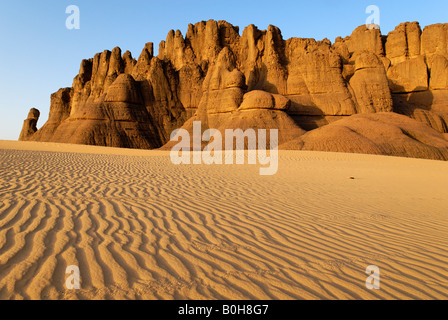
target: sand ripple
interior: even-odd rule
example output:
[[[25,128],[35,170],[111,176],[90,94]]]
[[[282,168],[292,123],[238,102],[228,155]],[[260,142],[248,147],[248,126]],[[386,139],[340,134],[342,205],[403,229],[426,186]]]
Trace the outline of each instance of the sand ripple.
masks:
[[[173,166],[166,153],[129,151],[130,155],[107,153],[104,148],[93,154],[18,150],[0,148],[0,299],[334,299],[338,298],[357,299],[421,299],[448,298],[448,164],[436,161],[313,152],[282,152],[277,176],[258,176],[258,166]],[[381,290],[368,291],[365,287],[365,267],[373,264],[381,267]],[[70,265],[80,266],[81,290],[67,290],[65,268]]]

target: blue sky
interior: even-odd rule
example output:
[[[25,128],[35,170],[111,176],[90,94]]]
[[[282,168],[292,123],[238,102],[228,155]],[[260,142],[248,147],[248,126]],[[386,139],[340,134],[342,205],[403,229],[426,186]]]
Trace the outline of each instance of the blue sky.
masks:
[[[0,0],[0,139],[17,140],[23,121],[31,107],[37,107],[42,113],[37,127],[42,126],[48,117],[51,94],[60,88],[70,86],[79,69],[81,59],[93,57],[94,53],[119,46],[123,51],[130,50],[137,59],[146,42],[154,42],[156,50],[160,41],[165,39],[169,29],[180,29],[185,36],[188,24],[210,19],[225,20],[240,27],[240,34],[246,25],[253,24],[265,30],[270,23],[281,28],[284,39],[295,37],[329,38],[332,42],[338,36],[346,37],[358,26],[364,24],[368,14],[364,13],[369,4],[380,7],[382,33],[386,34],[395,28],[399,23],[407,21],[419,21],[422,27],[430,24],[448,22],[448,0],[408,1],[347,0],[273,1],[258,0],[220,1],[191,0],[187,1],[101,0],[37,0],[22,1]],[[80,10],[80,30],[68,30],[65,23],[68,16],[65,12],[68,5],[77,5]]]

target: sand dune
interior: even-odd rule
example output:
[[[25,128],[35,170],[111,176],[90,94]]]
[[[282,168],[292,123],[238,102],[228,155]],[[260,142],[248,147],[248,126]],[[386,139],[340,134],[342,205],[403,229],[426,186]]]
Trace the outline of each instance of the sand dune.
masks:
[[[44,143],[1,141],[0,149],[0,299],[433,299],[448,298],[448,162],[366,155],[295,151],[280,151],[279,172],[273,176],[259,176],[259,165],[172,165],[167,152],[105,148]],[[69,290],[65,287],[66,269],[70,265],[80,266],[81,290]],[[381,290],[366,290],[367,265],[377,265],[381,271]]]

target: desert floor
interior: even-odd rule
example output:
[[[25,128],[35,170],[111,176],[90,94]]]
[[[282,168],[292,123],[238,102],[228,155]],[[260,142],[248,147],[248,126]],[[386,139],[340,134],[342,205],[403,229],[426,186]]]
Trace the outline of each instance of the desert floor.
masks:
[[[365,155],[291,151],[280,151],[279,172],[273,176],[259,176],[259,165],[173,165],[167,152],[42,143],[0,141],[0,299],[327,299],[448,299],[448,162]],[[66,268],[71,265],[79,266],[81,281],[80,290],[66,289]],[[380,267],[380,290],[368,290],[365,284],[369,264]]]

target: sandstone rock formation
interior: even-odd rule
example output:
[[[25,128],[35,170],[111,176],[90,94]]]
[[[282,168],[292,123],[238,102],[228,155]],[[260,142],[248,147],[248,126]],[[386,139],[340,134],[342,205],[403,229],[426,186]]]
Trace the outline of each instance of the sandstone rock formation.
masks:
[[[448,143],[443,134],[416,120],[391,112],[386,113],[360,114],[351,116],[307,133],[294,141],[291,141],[279,147],[285,149],[316,150],[334,152],[345,152],[422,158],[438,160],[448,160]]]
[[[357,56],[355,60],[355,72],[349,82],[353,90],[355,98],[358,103],[357,108],[357,113],[362,113],[387,112],[393,111],[393,102],[388,83],[388,81],[383,64],[379,58],[371,52],[367,51],[361,51]]]
[[[29,112],[27,119],[25,120],[24,121],[22,129],[19,140],[21,140],[25,141],[30,139],[37,130],[37,122],[39,118],[40,114],[39,110],[32,108]]]
[[[61,89],[52,95],[49,119],[40,130],[36,128],[37,119],[34,114],[25,121],[20,140],[49,141],[136,148],[171,148],[170,135],[173,130],[182,127],[191,131],[193,121],[201,120],[203,131],[210,128],[229,129],[279,129],[279,143],[293,148],[300,148],[302,135],[311,142],[315,128],[327,135],[348,130],[331,124],[347,121],[365,122],[368,127],[373,120],[395,125],[398,118],[410,125],[409,117],[439,132],[440,136],[431,131],[419,130],[430,139],[442,139],[448,132],[448,24],[438,24],[425,27],[422,31],[418,22],[405,22],[384,37],[379,28],[357,27],[350,36],[335,41],[294,38],[284,40],[280,30],[273,25],[262,31],[252,24],[242,31],[228,22],[210,20],[189,25],[185,36],[178,30],[169,31],[166,40],[160,43],[158,55],[154,57],[154,44],[149,42],[145,45],[138,59],[134,59],[129,51],[122,54],[120,47],[105,51],[81,62],[79,74],[74,78],[72,87]],[[395,146],[374,149],[383,154],[410,155],[442,158],[407,141],[408,153]],[[321,142],[312,143],[308,141],[307,148],[332,149]],[[370,148],[345,146],[338,149],[364,152]],[[390,139],[404,142],[402,135],[391,135]],[[357,137],[354,141],[368,144],[368,140]],[[335,146],[342,143],[328,136]],[[380,125],[385,130],[390,130],[386,125]],[[343,137],[355,137],[354,133]],[[443,143],[433,147],[442,148]],[[408,117],[399,117],[394,112]],[[425,145],[433,145],[425,140]]]
[[[416,58],[420,56],[421,48],[421,36],[422,32],[420,27],[417,22],[409,23],[403,23],[396,27],[394,31],[390,32],[387,37],[387,40],[385,44],[385,49],[387,58],[390,59],[391,63],[395,65],[410,59]]]

